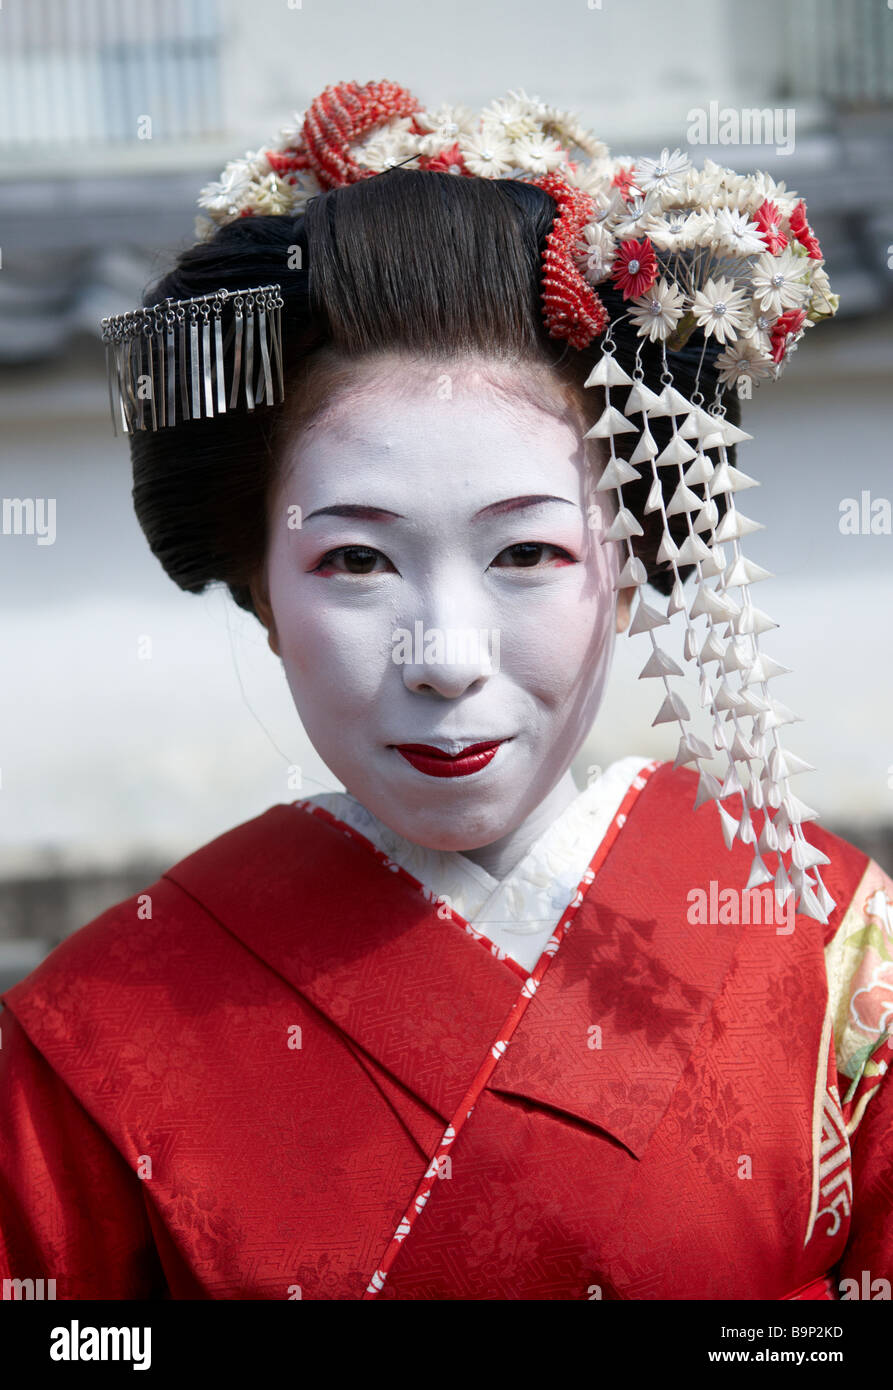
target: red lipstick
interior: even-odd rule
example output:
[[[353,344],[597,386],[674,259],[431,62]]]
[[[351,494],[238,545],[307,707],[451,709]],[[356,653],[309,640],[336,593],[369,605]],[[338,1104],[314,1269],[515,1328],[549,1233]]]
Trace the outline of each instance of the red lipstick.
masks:
[[[404,758],[421,772],[434,777],[454,777],[467,776],[480,770],[492,760],[498,748],[505,740],[500,739],[468,745],[457,754],[451,755],[433,746],[421,744],[392,745]]]

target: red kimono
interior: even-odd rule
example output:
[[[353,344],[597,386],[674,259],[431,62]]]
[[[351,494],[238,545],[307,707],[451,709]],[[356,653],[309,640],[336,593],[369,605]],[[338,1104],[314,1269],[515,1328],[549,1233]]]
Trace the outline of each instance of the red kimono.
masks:
[[[114,907],[60,945],[33,974],[5,994],[0,1055],[0,1278],[55,1279],[57,1299],[770,1299],[865,1296],[893,1279],[893,1097],[886,1030],[893,992],[893,885],[861,851],[812,825],[807,837],[831,858],[824,880],[838,905],[827,928],[799,915],[791,932],[771,922],[699,921],[691,890],[746,882],[753,848],[725,849],[714,807],[693,811],[693,774],[663,765],[634,783],[533,973],[500,956],[355,832],[303,807],[278,805],[182,861],[144,893]]]

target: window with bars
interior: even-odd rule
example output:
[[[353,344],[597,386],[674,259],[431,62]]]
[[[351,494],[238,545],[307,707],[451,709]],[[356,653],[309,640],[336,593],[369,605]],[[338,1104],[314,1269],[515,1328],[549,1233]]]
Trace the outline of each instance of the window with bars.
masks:
[[[160,142],[200,139],[221,133],[220,88],[221,28],[218,0],[5,0],[0,11],[0,149],[124,144],[147,138]]]
[[[772,31],[772,18],[781,42],[776,61],[777,96],[793,100],[804,98],[823,100],[840,111],[872,110],[893,105],[893,5],[887,0],[783,0],[782,5],[773,4],[768,28],[762,30],[763,43]]]

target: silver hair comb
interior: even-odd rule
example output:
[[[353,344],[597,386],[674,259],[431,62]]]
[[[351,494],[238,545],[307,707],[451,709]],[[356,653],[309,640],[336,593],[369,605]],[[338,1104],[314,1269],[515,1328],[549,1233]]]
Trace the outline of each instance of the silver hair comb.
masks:
[[[276,404],[284,399],[281,332],[282,300],[279,283],[248,289],[218,291],[185,299],[169,299],[102,320],[102,339],[105,344],[110,406],[116,435],[119,421],[125,434],[168,427],[189,419],[209,418],[240,407],[240,387],[244,407],[251,412],[259,403]],[[224,314],[232,321],[224,327]]]

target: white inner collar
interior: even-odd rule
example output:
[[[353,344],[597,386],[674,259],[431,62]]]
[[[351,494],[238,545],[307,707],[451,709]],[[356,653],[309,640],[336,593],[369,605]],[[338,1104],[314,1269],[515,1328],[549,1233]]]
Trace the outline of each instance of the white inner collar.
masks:
[[[505,879],[499,880],[459,851],[441,851],[420,846],[394,832],[347,792],[322,793],[306,800],[306,806],[321,806],[340,821],[362,834],[377,848],[524,967],[532,970],[545,944],[574,895],[582,877],[631,784],[650,760],[632,755],[612,763],[599,778],[583,790],[534,843]]]

